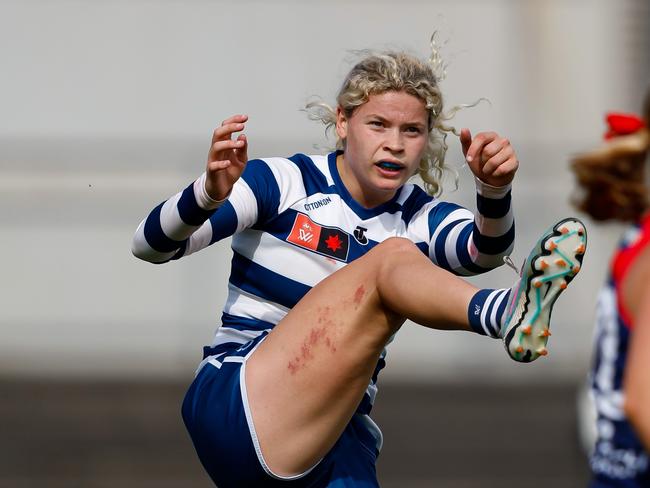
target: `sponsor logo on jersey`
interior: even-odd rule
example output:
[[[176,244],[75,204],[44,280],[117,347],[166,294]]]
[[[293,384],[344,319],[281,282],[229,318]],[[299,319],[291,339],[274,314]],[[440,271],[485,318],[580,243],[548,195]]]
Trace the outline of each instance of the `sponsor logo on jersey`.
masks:
[[[362,245],[366,245],[369,242],[367,236],[364,235],[364,232],[368,230],[367,229],[360,226],[357,226],[354,231],[353,234],[355,239],[358,243]]]
[[[348,257],[350,236],[339,228],[323,226],[318,224],[313,221],[306,215],[301,213],[297,213],[292,229],[287,238],[287,241],[298,246],[341,261],[346,262]]]
[[[327,205],[331,203],[332,201],[331,197],[328,196],[326,197],[313,202],[304,204],[304,209],[307,211],[314,210]]]

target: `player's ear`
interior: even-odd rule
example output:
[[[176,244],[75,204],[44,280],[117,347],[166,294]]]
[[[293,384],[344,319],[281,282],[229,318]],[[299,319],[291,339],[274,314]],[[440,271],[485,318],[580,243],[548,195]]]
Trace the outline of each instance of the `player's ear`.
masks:
[[[348,120],[345,114],[343,109],[339,105],[336,112],[336,132],[338,136],[341,140],[345,140],[347,138],[348,124]]]

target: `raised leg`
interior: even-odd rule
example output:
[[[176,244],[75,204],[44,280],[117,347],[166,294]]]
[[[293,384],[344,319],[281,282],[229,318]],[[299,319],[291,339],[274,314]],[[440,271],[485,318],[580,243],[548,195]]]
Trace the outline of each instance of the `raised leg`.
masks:
[[[278,476],[289,476],[304,472],[321,459],[334,444],[355,411],[368,385],[381,352],[389,338],[399,329],[406,318],[432,328],[470,330],[467,320],[468,304],[477,289],[465,281],[434,265],[409,240],[394,238],[381,243],[368,253],[327,278],[312,289],[273,330],[252,355],[246,364],[245,377],[248,399],[258,440],[267,465]]]

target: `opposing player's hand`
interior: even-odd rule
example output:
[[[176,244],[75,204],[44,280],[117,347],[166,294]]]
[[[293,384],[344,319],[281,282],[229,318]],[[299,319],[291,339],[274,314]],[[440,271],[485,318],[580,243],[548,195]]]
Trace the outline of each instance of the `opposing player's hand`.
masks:
[[[481,132],[473,138],[468,128],[463,128],[460,135],[460,139],[464,156],[473,174],[485,183],[494,186],[504,186],[511,183],[518,168],[519,164],[516,154],[509,140],[500,136],[494,132]]]
[[[233,140],[233,134],[242,131],[245,127],[245,123],[248,119],[248,115],[234,115],[223,121],[220,127],[214,130],[212,141],[207,160],[206,177],[206,190],[209,196],[215,200],[222,200],[228,197],[234,184],[240,177],[246,165],[248,144],[246,136],[242,133]]]

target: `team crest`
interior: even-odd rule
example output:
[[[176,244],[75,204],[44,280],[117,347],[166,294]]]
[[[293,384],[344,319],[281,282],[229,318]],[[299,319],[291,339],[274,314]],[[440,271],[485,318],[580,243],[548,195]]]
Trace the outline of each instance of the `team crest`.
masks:
[[[292,229],[287,238],[287,241],[298,246],[341,261],[346,262],[349,250],[349,235],[340,229],[333,227],[322,226],[314,222],[306,215],[301,213],[297,213]]]

